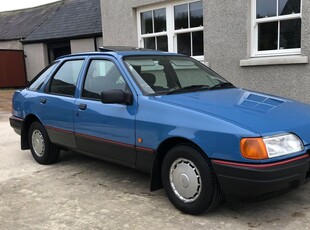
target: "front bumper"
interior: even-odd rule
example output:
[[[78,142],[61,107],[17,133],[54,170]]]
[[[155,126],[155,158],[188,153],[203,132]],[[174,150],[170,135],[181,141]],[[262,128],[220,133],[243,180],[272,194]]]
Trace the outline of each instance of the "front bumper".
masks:
[[[12,116],[9,118],[11,127],[12,127],[17,134],[21,135],[21,131],[23,126],[23,122],[24,120],[15,116]]]
[[[223,193],[227,196],[244,197],[259,197],[294,188],[305,183],[309,180],[310,158],[308,153],[297,157],[279,162],[267,164],[247,164],[231,162],[219,160],[212,160],[213,166]]]

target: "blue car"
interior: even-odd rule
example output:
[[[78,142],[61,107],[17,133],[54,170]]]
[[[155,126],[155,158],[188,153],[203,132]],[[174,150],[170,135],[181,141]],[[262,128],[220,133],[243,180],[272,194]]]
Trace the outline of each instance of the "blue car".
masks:
[[[98,52],[76,54],[61,57],[47,67],[33,79],[25,89],[16,91],[13,97],[13,111],[9,121],[16,133],[21,134],[21,146],[23,150],[30,149],[35,160],[41,164],[50,164],[57,161],[61,150],[71,150],[94,157],[128,166],[151,174],[151,191],[164,187],[168,197],[174,206],[183,212],[191,214],[198,214],[217,207],[224,196],[251,197],[263,197],[303,185],[309,179],[310,127],[310,106],[292,100],[238,88],[201,63],[189,57],[179,54],[137,49],[117,50],[102,49]]]

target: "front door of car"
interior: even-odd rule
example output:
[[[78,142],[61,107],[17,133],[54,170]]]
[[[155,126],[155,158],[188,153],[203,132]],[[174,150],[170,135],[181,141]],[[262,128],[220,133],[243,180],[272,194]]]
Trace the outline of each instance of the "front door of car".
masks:
[[[46,86],[44,93],[39,95],[40,105],[38,108],[39,117],[48,133],[50,139],[53,143],[70,148],[76,149],[76,143],[74,133],[74,129],[73,120],[75,96],[77,80],[82,68],[85,59],[75,59],[64,61]]]
[[[112,60],[104,59],[94,59],[90,60],[88,68],[82,88],[81,97],[76,100],[75,105],[75,132],[78,150],[96,157],[127,165],[133,166],[136,160],[135,145],[135,116],[137,108],[135,100],[132,105],[118,104],[106,104],[101,102],[101,92],[107,90],[118,89],[129,92],[131,92],[125,80],[116,64]]]

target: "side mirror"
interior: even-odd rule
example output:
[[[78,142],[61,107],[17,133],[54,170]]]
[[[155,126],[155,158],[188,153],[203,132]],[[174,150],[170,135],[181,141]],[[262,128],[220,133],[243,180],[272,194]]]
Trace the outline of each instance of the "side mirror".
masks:
[[[112,89],[114,90],[109,90],[101,92],[101,101],[102,103],[111,104],[120,104],[131,105],[133,102],[133,97],[131,93],[126,93],[122,90],[118,89]]]

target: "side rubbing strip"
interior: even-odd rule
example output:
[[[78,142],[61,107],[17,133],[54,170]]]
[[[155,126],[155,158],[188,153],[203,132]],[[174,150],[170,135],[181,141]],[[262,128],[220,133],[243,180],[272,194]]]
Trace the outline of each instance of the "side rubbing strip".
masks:
[[[75,133],[71,131],[66,130],[53,127],[49,126],[45,126],[45,128],[50,130],[57,131],[62,133],[71,134],[75,134],[75,135],[80,137],[89,139],[98,141],[107,143],[116,145],[121,146],[128,148],[135,149],[138,151],[152,153],[154,153],[154,150],[149,148],[141,147],[132,145],[125,143],[114,141],[106,139],[93,136],[85,134],[79,133]]]
[[[124,146],[122,147],[134,148],[134,146],[129,144],[118,142],[102,138],[97,137],[84,134],[78,133],[76,133],[76,136],[78,136],[90,139],[95,140],[102,142],[104,142],[117,145]]]
[[[273,163],[259,164],[250,164],[242,163],[232,162],[220,160],[213,160],[211,161],[217,164],[233,166],[241,167],[256,168],[265,168],[277,166],[289,163],[303,159],[307,158],[310,156],[307,154],[303,154],[305,155],[300,156],[290,159],[278,162]]]
[[[74,132],[67,130],[57,128],[49,126],[45,126],[46,129],[48,129],[60,132],[70,134],[74,134]]]
[[[136,146],[136,150],[141,151],[152,153],[154,153],[154,150],[152,149],[147,148],[143,147]]]

